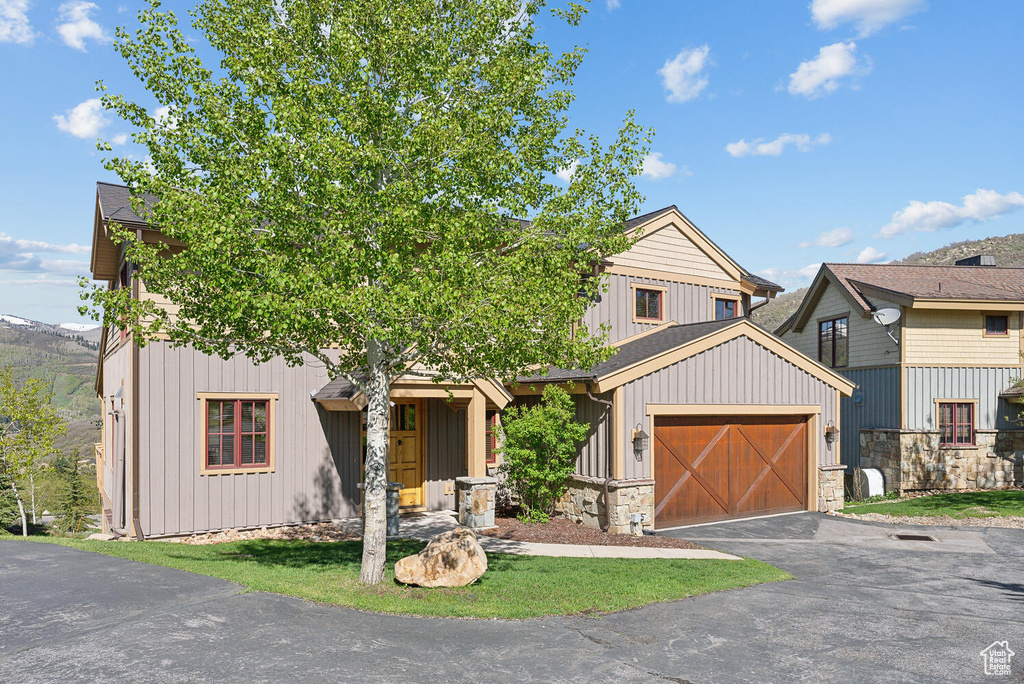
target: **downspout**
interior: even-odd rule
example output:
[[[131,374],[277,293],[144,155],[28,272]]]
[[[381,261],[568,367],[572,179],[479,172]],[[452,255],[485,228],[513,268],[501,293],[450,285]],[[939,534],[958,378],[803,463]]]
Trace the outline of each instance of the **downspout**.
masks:
[[[124,412],[120,409],[108,411],[108,415],[113,417],[117,427],[111,437],[111,444],[115,451],[116,458],[115,487],[120,487],[120,494],[118,504],[118,515],[116,521],[117,527],[111,526],[113,532],[119,536],[126,536],[126,524],[127,520],[126,511],[127,486],[126,481],[126,449]]]
[[[610,498],[609,489],[611,484],[615,482],[613,475],[613,465],[612,461],[614,449],[611,449],[614,437],[614,416],[613,402],[595,397],[591,391],[591,383],[586,383],[586,393],[589,399],[595,402],[606,406],[610,415],[608,422],[608,438],[607,442],[611,450],[608,457],[608,475],[604,480],[603,485],[603,489],[606,512],[605,518],[601,530],[607,532],[610,527],[610,507],[609,502]]]
[[[750,307],[746,315],[749,317],[750,313],[767,304],[772,301],[772,298],[768,298],[766,297],[764,301],[758,303]]]

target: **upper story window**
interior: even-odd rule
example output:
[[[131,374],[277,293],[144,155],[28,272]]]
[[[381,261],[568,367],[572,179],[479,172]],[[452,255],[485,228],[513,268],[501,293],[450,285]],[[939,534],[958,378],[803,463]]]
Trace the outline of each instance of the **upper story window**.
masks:
[[[665,290],[658,288],[634,286],[634,320],[641,322],[664,322],[664,300]]]
[[[205,430],[204,449],[201,473],[208,474],[225,471],[234,472],[268,472],[273,470],[273,398],[269,395],[256,397],[250,396],[199,395],[202,401]]]
[[[1009,334],[1008,315],[985,315],[985,336],[1006,336]]]
[[[848,322],[847,316],[819,322],[818,361],[830,367],[844,367],[848,365],[849,357]]]
[[[737,317],[738,301],[731,299],[715,298],[715,320],[725,320]]]
[[[940,432],[940,444],[944,446],[961,446],[974,444],[974,402],[938,402],[938,425]]]

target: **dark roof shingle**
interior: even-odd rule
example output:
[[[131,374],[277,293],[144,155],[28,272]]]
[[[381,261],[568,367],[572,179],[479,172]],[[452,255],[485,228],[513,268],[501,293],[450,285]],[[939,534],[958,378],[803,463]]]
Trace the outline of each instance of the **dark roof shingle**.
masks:
[[[956,299],[988,301],[1024,300],[1024,268],[1003,268],[988,266],[931,266],[888,264],[842,264],[826,263],[826,267],[834,274],[853,297],[867,311],[874,310],[870,298],[863,291],[865,285],[915,299]]]
[[[518,383],[558,381],[591,381],[611,374],[664,353],[715,332],[738,324],[746,318],[734,318],[724,320],[687,324],[674,324],[663,328],[631,342],[627,342],[618,348],[616,354],[609,359],[596,365],[591,370],[573,369],[549,368],[546,375],[534,375],[517,378]]]

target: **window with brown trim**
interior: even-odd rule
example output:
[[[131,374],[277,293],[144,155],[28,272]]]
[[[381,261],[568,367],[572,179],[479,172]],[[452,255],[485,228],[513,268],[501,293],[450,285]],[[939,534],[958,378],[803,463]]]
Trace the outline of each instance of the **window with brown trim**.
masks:
[[[940,444],[944,446],[955,446],[974,445],[974,404],[970,402],[939,402],[938,407],[938,419],[940,434]]]
[[[819,322],[818,361],[830,367],[844,367],[848,365],[849,361],[848,321],[847,316]]]
[[[988,336],[1008,336],[1008,316],[1004,315],[985,315],[985,334]]]
[[[729,299],[715,298],[715,320],[723,320],[735,318],[737,315],[738,302],[735,300]]]
[[[206,399],[206,447],[205,452],[206,468],[211,470],[228,469],[243,469],[269,466],[269,400],[233,399]]]
[[[663,321],[663,291],[637,287],[635,290],[635,318],[639,320],[654,321]]]
[[[495,453],[497,445],[496,441],[497,435],[496,427],[498,416],[498,411],[489,409],[486,413],[486,430],[485,447],[486,463],[489,465],[496,465],[497,461],[497,454]]]

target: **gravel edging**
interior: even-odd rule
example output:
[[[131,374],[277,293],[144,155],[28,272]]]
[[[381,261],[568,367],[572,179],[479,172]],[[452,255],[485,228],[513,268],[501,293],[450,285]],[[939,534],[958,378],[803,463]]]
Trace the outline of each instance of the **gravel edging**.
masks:
[[[956,527],[984,527],[997,528],[1024,529],[1024,517],[1006,516],[955,518],[947,515],[941,516],[896,516],[875,513],[855,514],[846,514],[836,512],[835,516],[851,519],[905,525],[941,526]]]

